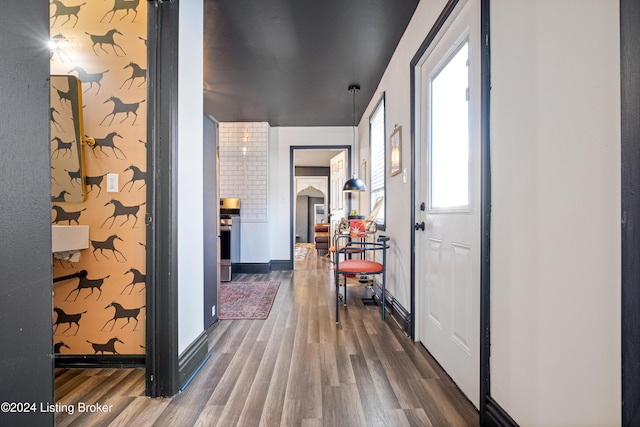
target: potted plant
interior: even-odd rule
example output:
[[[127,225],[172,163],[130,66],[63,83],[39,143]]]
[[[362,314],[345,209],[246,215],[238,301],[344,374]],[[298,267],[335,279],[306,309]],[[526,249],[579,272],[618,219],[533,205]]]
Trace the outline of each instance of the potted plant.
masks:
[[[354,219],[365,219],[364,215],[358,215],[358,211],[356,210],[351,210],[349,213],[348,218],[349,220]]]

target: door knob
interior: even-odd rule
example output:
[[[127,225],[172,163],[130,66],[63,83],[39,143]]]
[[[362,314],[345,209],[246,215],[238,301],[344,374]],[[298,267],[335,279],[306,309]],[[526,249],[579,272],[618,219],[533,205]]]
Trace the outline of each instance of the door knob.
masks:
[[[418,223],[415,224],[414,227],[415,230],[420,230],[424,231],[425,229],[425,224],[423,220],[422,222]]]

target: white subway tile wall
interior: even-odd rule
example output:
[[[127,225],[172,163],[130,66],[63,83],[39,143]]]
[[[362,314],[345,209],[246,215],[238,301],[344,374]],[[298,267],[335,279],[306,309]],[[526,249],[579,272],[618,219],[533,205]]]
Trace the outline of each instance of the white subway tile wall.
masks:
[[[267,192],[269,123],[263,122],[221,122],[219,129],[220,176],[220,198],[236,197],[241,199],[241,217],[243,221],[256,222],[267,222],[267,206],[268,196]]]

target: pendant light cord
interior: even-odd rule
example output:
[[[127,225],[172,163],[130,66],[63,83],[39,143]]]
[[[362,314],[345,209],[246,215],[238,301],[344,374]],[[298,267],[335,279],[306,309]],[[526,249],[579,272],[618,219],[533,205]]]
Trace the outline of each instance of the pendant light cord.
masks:
[[[360,86],[355,84],[349,86],[348,90],[352,93],[353,97],[352,104],[353,109],[352,114],[352,125],[353,141],[352,141],[354,149],[355,149],[356,139],[355,133],[356,123],[356,93],[360,90]]]
[[[352,126],[353,132],[353,144],[354,150],[356,147],[356,131],[355,133],[356,127],[356,94],[357,90],[355,88],[353,91],[353,128]]]

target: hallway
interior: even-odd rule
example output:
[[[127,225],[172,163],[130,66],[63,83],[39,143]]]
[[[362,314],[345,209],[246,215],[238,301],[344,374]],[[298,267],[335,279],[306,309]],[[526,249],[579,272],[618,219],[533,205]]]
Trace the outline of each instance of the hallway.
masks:
[[[90,370],[68,369],[56,371],[56,396],[58,404],[97,403],[114,406],[108,413],[56,413],[56,426],[79,425],[194,426],[453,426],[479,425],[477,412],[421,346],[413,343],[392,323],[381,323],[379,306],[364,306],[360,300],[366,291],[358,285],[350,286],[348,309],[341,307],[341,323],[336,327],[334,319],[334,294],[329,261],[311,249],[303,262],[296,262],[296,271],[273,272],[267,275],[239,275],[235,281],[282,281],[270,315],[266,321],[244,320],[218,322],[208,332],[211,357],[185,391],[171,399],[151,399],[144,396],[144,370]]]

